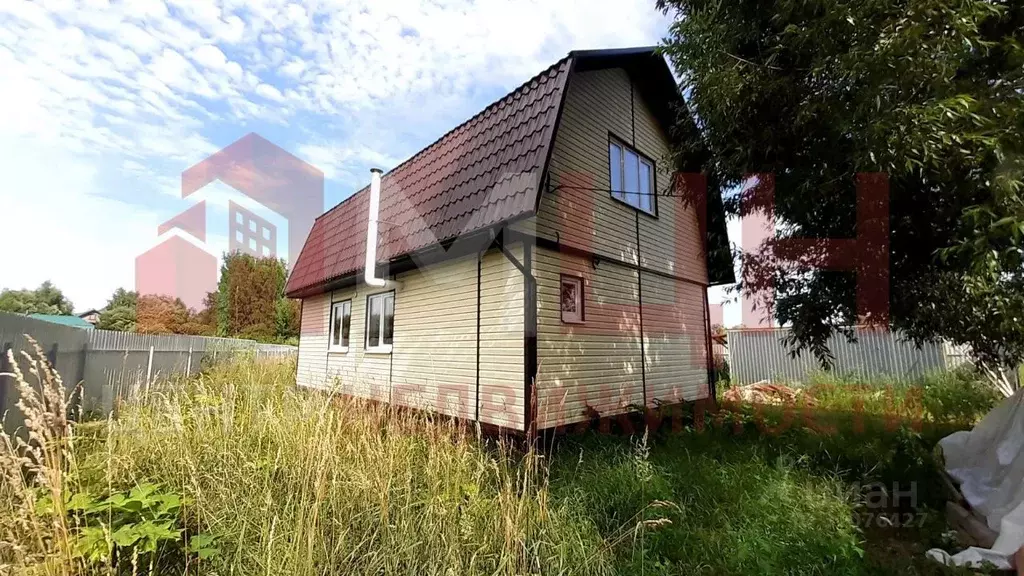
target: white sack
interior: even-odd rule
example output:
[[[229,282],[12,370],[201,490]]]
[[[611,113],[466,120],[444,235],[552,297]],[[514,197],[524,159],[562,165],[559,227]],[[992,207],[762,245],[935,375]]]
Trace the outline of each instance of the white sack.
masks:
[[[939,441],[948,473],[960,483],[960,489],[967,502],[984,517],[989,527],[1000,535],[991,550],[971,548],[952,556],[940,550],[929,550],[928,556],[946,564],[976,567],[987,561],[1002,569],[1010,569],[1013,555],[1024,545],[1024,388],[1003,402],[985,417],[973,430],[957,432]]]

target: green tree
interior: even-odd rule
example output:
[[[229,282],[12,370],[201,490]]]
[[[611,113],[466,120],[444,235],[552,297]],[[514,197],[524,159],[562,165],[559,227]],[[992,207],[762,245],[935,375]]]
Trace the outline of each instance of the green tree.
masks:
[[[782,226],[777,238],[850,238],[856,236],[855,173],[887,172],[890,186],[890,325],[920,342],[943,339],[970,346],[987,365],[1012,366],[1024,358],[1024,24],[1024,4],[1007,0],[773,0],[659,0],[659,6],[676,17],[663,49],[674,63],[698,129],[689,119],[680,119],[678,155],[726,189],[740,186],[751,173],[773,173],[775,178],[775,215]],[[768,249],[750,260],[763,266],[759,273],[744,279],[742,289],[749,294],[774,284],[777,320],[791,326],[794,350],[808,349],[826,363],[831,359],[826,343],[831,334],[857,323],[855,275],[774,261]],[[741,193],[728,199],[727,211],[739,216]]]
[[[136,307],[138,300],[138,293],[135,291],[129,291],[123,288],[119,288],[114,291],[111,297],[107,302],[106,309],[125,307]]]
[[[44,281],[36,290],[16,290],[6,289],[0,292],[0,311],[22,314],[42,314],[69,315],[73,313],[73,303],[65,297],[62,292],[49,281]]]
[[[239,252],[224,255],[216,298],[217,333],[222,336],[249,338],[265,342],[276,342],[297,334],[297,328],[292,330],[297,314],[282,303],[287,275],[286,263],[280,259],[267,257],[259,258]]]
[[[105,309],[100,315],[99,321],[97,325],[97,329],[125,332],[132,332],[136,330],[137,317],[136,314],[136,307],[134,306],[121,306]]]
[[[129,291],[123,288],[118,288],[112,295],[101,314],[97,325],[97,329],[127,332],[136,331],[137,313],[138,293],[134,291]]]

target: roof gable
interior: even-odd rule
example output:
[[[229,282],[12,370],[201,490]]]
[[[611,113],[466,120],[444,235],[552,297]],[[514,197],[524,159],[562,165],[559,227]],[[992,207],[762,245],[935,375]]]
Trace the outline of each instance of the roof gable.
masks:
[[[626,67],[646,98],[653,103],[655,115],[665,128],[671,128],[685,104],[664,59],[652,47],[615,50],[575,51],[491,105],[382,177],[378,258],[382,263],[462,236],[535,214],[571,72],[598,67]],[[328,285],[357,273],[364,264],[369,191],[367,186],[317,219],[290,274],[286,289],[289,297],[304,297],[324,290]],[[721,198],[709,188],[712,211],[721,209]],[[715,279],[714,269],[726,269],[731,278],[733,263],[713,267],[709,256],[709,271]],[[724,214],[719,224],[713,216],[710,229],[724,231]],[[721,241],[709,232],[712,249]]]

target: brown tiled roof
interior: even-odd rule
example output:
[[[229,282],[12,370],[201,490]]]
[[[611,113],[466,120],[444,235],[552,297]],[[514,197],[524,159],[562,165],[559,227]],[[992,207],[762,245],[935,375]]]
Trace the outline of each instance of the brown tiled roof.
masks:
[[[535,206],[572,60],[567,56],[382,177],[378,261],[383,262],[451,239],[532,213]],[[288,279],[287,294],[297,296],[360,270],[364,264],[369,190],[365,188],[327,212],[316,221]]]
[[[378,263],[383,263],[455,238],[533,214],[536,208],[549,151],[552,146],[561,105],[571,72],[603,67],[622,67],[627,69],[662,124],[668,128],[682,126],[697,130],[692,121],[677,124],[687,108],[664,58],[651,47],[573,52],[382,177]],[[369,188],[359,191],[317,219],[289,277],[286,290],[290,297],[303,297],[323,290],[325,286],[359,272],[364,264]],[[709,189],[708,267],[713,285],[734,282],[732,261],[719,189]],[[699,155],[680,169],[702,169]]]

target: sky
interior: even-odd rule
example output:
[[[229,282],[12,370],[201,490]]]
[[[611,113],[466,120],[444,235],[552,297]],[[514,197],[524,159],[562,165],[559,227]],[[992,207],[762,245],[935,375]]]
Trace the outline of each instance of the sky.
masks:
[[[49,279],[64,291],[78,311],[102,307],[115,288],[134,286],[134,258],[160,241],[156,226],[188,208],[195,199],[181,200],[181,172],[246,134],[255,132],[324,171],[326,208],[367,184],[369,167],[389,169],[573,50],[657,44],[667,31],[670,19],[656,10],[653,0],[446,0],[424,1],[325,0],[303,3],[280,0],[228,0],[0,1],[0,163],[5,182],[0,187],[0,288],[31,288]],[[227,227],[218,228],[232,191],[223,186],[206,191],[211,251],[226,247]]]

